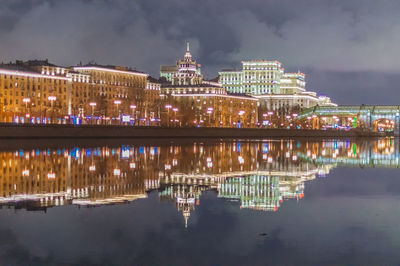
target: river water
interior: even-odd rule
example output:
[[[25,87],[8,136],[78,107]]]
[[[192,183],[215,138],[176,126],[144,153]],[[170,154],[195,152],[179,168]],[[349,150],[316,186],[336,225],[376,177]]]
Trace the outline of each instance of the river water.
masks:
[[[25,141],[5,142],[0,145],[0,161],[2,168],[0,175],[0,265],[135,265],[400,265],[400,193],[399,140],[387,138],[374,140],[259,140],[199,141],[142,140],[135,142],[121,140],[115,141]]]

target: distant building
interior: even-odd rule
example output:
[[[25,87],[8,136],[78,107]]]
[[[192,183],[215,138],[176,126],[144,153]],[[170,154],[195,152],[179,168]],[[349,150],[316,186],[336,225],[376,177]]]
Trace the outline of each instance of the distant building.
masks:
[[[178,66],[176,65],[172,66],[161,66],[160,69],[160,78],[164,77],[167,81],[172,82],[172,77],[176,74],[178,73]]]
[[[171,82],[174,85],[185,85],[202,84],[201,65],[196,63],[192,56],[190,52],[190,47],[188,42],[187,44],[187,49],[185,54],[184,59],[178,60],[175,66],[160,66],[160,77],[165,77],[167,81]]]
[[[228,92],[241,93],[245,93],[253,96],[259,99],[259,120],[261,121],[264,114],[271,111],[283,115],[318,105],[329,106],[336,106],[336,104],[332,103],[329,97],[324,96],[320,97],[315,92],[307,91],[306,88],[305,74],[300,72],[294,73],[285,73],[281,63],[279,61],[257,60],[242,61],[242,70],[223,70],[219,72],[219,82]]]
[[[221,85],[230,92],[237,93],[245,93],[251,95],[255,95],[276,94],[280,93],[280,80],[283,74],[284,69],[279,61],[255,60],[249,61],[242,61],[242,70],[239,71],[235,70],[224,70],[219,72]]]
[[[162,120],[165,125],[169,125],[221,127],[254,127],[257,122],[257,99],[248,95],[237,93],[230,93],[215,80],[211,81],[204,80],[199,66],[193,58],[190,52],[188,43],[184,59],[177,61],[177,71],[171,74],[169,82],[162,84],[161,89],[164,101],[162,108],[166,108],[162,111],[163,116]]]

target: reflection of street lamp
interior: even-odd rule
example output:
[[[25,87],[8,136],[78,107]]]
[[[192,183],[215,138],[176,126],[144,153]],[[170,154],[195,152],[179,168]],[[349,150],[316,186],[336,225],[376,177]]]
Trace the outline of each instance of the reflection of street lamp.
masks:
[[[91,106],[92,110],[92,125],[93,123],[94,109],[97,104],[95,103],[97,102],[90,102],[89,105]]]
[[[56,96],[49,96],[48,99],[50,102],[51,103],[52,115],[53,117],[53,106],[53,102],[56,101]],[[53,119],[53,118],[52,116],[51,118],[51,122],[54,122],[52,121]]]
[[[168,124],[167,124],[169,127],[170,123],[170,113],[169,115],[170,109],[173,107],[170,105],[165,105],[166,110],[167,108],[168,114],[167,113],[168,120]]]
[[[132,110],[132,115],[134,119],[134,123],[136,126],[136,114],[135,110],[137,106],[135,105],[130,105],[130,109]]]
[[[119,119],[120,123],[121,123],[120,115],[119,114],[119,106],[121,103],[121,101],[120,100],[116,100],[115,99],[114,104],[117,105],[117,115]]]
[[[175,127],[177,123],[176,118],[176,114],[178,110],[178,108],[174,108],[172,109],[174,112],[174,121]]]

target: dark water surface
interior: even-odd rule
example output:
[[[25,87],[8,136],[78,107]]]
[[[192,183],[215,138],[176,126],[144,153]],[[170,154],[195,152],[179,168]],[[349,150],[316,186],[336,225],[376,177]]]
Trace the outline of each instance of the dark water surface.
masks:
[[[0,261],[1,265],[249,265],[400,265],[400,195],[399,140],[389,139],[375,140],[331,140],[327,141],[293,140],[171,141],[104,141],[98,142],[82,141],[73,143],[66,141],[2,141],[0,153]]]

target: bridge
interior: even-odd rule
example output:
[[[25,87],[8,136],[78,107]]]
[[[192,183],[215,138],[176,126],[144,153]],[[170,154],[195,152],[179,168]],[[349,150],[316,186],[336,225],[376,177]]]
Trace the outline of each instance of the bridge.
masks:
[[[394,136],[400,136],[400,105],[376,105],[346,106],[343,105],[334,107],[326,106],[316,106],[305,110],[299,114],[297,119],[301,120],[304,119],[309,119],[313,124],[313,128],[320,128],[320,119],[335,118],[336,121],[343,122],[344,119],[348,119],[352,123],[352,127],[362,127],[371,130],[377,130],[377,122],[384,120],[385,121],[390,121],[393,125]]]

